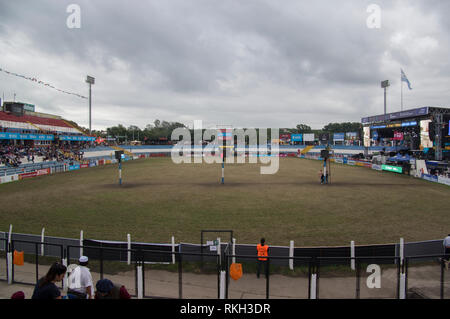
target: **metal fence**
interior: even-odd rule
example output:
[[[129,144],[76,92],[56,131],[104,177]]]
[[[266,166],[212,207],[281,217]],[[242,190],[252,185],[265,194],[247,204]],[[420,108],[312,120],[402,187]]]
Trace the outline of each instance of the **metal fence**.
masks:
[[[125,285],[132,296],[139,298],[172,298],[197,299],[214,298],[249,299],[266,298],[325,299],[329,298],[362,299],[372,298],[383,299],[429,298],[450,299],[450,276],[447,269],[443,253],[410,256],[411,250],[424,249],[422,244],[413,243],[412,249],[405,249],[406,254],[402,257],[395,245],[379,245],[356,249],[357,257],[350,257],[348,247],[294,249],[292,257],[288,247],[272,247],[267,262],[260,263],[260,275],[258,279],[258,260],[254,245],[237,245],[233,247],[230,243],[222,243],[218,252],[205,249],[205,245],[185,244],[180,245],[133,243],[128,249],[126,243],[85,240],[85,244],[79,246],[80,240],[51,237],[45,237],[44,242],[40,236],[20,234],[12,234],[10,243],[7,238],[0,238],[0,279],[13,283],[34,285],[47,272],[50,265],[56,261],[69,265],[77,262],[80,255],[88,256],[94,284],[103,277]],[[230,266],[233,262],[242,265],[243,275],[238,281],[230,278]],[[14,257],[8,265],[8,254],[13,256],[15,251],[24,253],[25,265],[14,265]],[[425,243],[437,251],[441,249],[437,241]],[[59,288],[66,288],[63,281]]]

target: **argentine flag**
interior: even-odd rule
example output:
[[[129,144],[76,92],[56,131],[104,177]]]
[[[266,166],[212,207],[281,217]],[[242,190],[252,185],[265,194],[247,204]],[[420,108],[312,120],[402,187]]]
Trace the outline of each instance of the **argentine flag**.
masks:
[[[412,90],[411,85],[403,70],[401,68],[401,81],[406,82],[408,84],[408,88],[411,90]]]

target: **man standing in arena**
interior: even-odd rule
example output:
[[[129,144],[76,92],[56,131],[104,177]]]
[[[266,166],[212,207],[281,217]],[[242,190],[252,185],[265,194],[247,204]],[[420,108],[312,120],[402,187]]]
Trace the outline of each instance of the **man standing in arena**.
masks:
[[[257,245],[257,253],[258,257],[257,264],[257,278],[259,278],[260,277],[261,265],[264,264],[264,270],[267,277],[267,265],[268,249],[269,249],[268,245],[265,245],[265,239],[261,238],[260,242],[261,243]]]

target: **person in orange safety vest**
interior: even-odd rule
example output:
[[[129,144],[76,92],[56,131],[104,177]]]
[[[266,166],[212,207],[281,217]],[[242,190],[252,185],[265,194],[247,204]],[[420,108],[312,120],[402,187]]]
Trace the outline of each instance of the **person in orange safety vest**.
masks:
[[[257,263],[257,278],[259,278],[262,264],[264,264],[264,270],[267,277],[267,262],[268,252],[269,246],[265,244],[265,239],[261,238],[260,242],[261,243],[257,245],[257,256],[258,254]]]

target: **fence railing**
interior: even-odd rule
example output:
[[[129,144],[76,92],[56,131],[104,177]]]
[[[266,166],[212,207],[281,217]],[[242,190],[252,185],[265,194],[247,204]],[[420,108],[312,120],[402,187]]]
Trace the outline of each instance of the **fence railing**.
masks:
[[[224,244],[220,254],[146,249],[139,248],[135,249],[81,245],[69,245],[13,239],[0,239],[0,260],[0,278],[11,283],[35,285],[46,272],[52,262],[57,261],[67,265],[75,263],[81,254],[88,256],[94,285],[96,281],[106,277],[123,284],[129,289],[132,296],[139,298],[245,298],[290,298],[303,299],[350,298],[363,299],[368,298],[391,299],[427,298],[446,299],[450,298],[450,278],[447,261],[450,256],[442,254],[409,256],[368,256],[346,257],[298,256],[268,256],[267,261],[261,262],[256,254],[233,254],[230,243]],[[238,280],[231,279],[230,267],[233,262],[242,264],[243,276]],[[25,266],[15,265],[14,251],[24,253]],[[60,285],[61,290],[67,288],[67,282],[63,281]],[[259,279],[256,275],[261,271]]]

